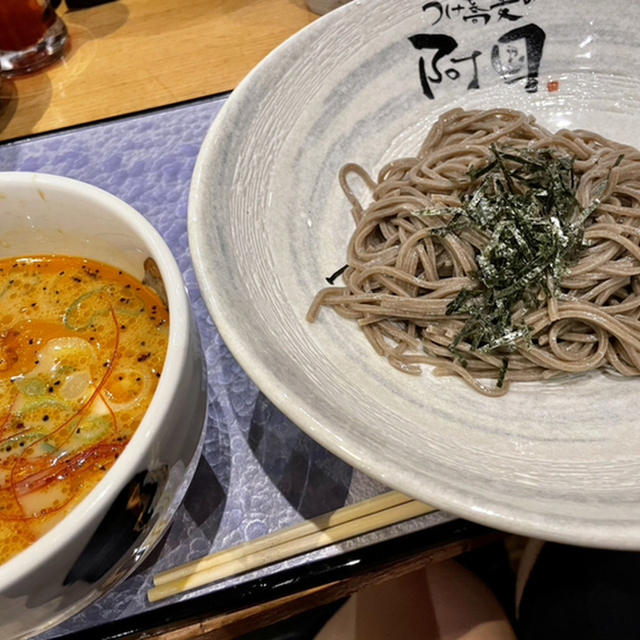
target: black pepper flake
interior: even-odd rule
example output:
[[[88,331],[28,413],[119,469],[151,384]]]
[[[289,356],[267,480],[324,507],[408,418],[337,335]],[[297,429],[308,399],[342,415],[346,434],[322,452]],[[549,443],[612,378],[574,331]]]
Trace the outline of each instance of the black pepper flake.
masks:
[[[82,265],[82,268],[89,277],[96,278],[99,272],[99,269],[92,270],[87,267],[86,265]]]
[[[44,422],[47,422],[49,419],[49,415],[45,414],[42,419],[43,419]]]
[[[141,354],[137,359],[138,362],[143,362],[148,359],[151,355],[151,353],[146,353],[148,354]]]

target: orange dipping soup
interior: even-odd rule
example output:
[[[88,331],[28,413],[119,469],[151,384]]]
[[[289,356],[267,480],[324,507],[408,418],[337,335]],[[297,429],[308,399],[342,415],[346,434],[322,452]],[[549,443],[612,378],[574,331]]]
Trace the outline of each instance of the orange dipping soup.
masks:
[[[142,420],[156,388],[166,355],[169,324],[168,311],[156,292],[133,277],[105,264],[76,257],[47,256],[31,258],[0,260],[0,563],[5,562],[40,537],[65,515],[99,482],[121,453]]]

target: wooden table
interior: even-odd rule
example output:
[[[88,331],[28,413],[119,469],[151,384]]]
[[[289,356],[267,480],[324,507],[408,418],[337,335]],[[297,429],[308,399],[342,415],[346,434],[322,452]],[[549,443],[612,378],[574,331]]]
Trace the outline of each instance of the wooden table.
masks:
[[[0,90],[0,140],[8,140],[168,105],[232,90],[261,59],[290,36],[312,22],[317,16],[307,9],[304,0],[117,0],[92,8],[68,12],[64,4],[58,11],[67,25],[70,35],[68,51],[62,61],[43,73],[14,80],[3,80]]]

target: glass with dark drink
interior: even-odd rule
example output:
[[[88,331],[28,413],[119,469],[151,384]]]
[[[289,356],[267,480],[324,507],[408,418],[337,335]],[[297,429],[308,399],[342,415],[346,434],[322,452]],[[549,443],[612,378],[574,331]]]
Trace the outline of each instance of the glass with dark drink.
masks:
[[[0,75],[13,76],[38,71],[61,57],[64,52],[67,35],[67,30],[63,22],[58,16],[48,0],[0,0]]]

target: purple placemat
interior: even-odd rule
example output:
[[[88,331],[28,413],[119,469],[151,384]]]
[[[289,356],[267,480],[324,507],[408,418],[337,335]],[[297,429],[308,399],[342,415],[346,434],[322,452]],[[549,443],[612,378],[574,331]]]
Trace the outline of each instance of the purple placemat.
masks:
[[[166,109],[0,145],[0,171],[35,171],[67,176],[98,186],[123,199],[144,215],[162,235],[174,253],[188,288],[206,353],[209,385],[209,417],[203,455],[190,490],[168,533],[141,567],[119,586],[79,614],[37,638],[47,640],[161,607],[167,603],[214,591],[262,575],[452,520],[450,515],[439,512],[245,575],[233,578],[151,605],[145,596],[155,573],[220,549],[225,548],[387,490],[383,486],[354,469],[315,443],[294,425],[263,396],[227,350],[209,316],[197,286],[187,241],[187,200],[192,173],[200,145],[226,98],[214,97]]]

